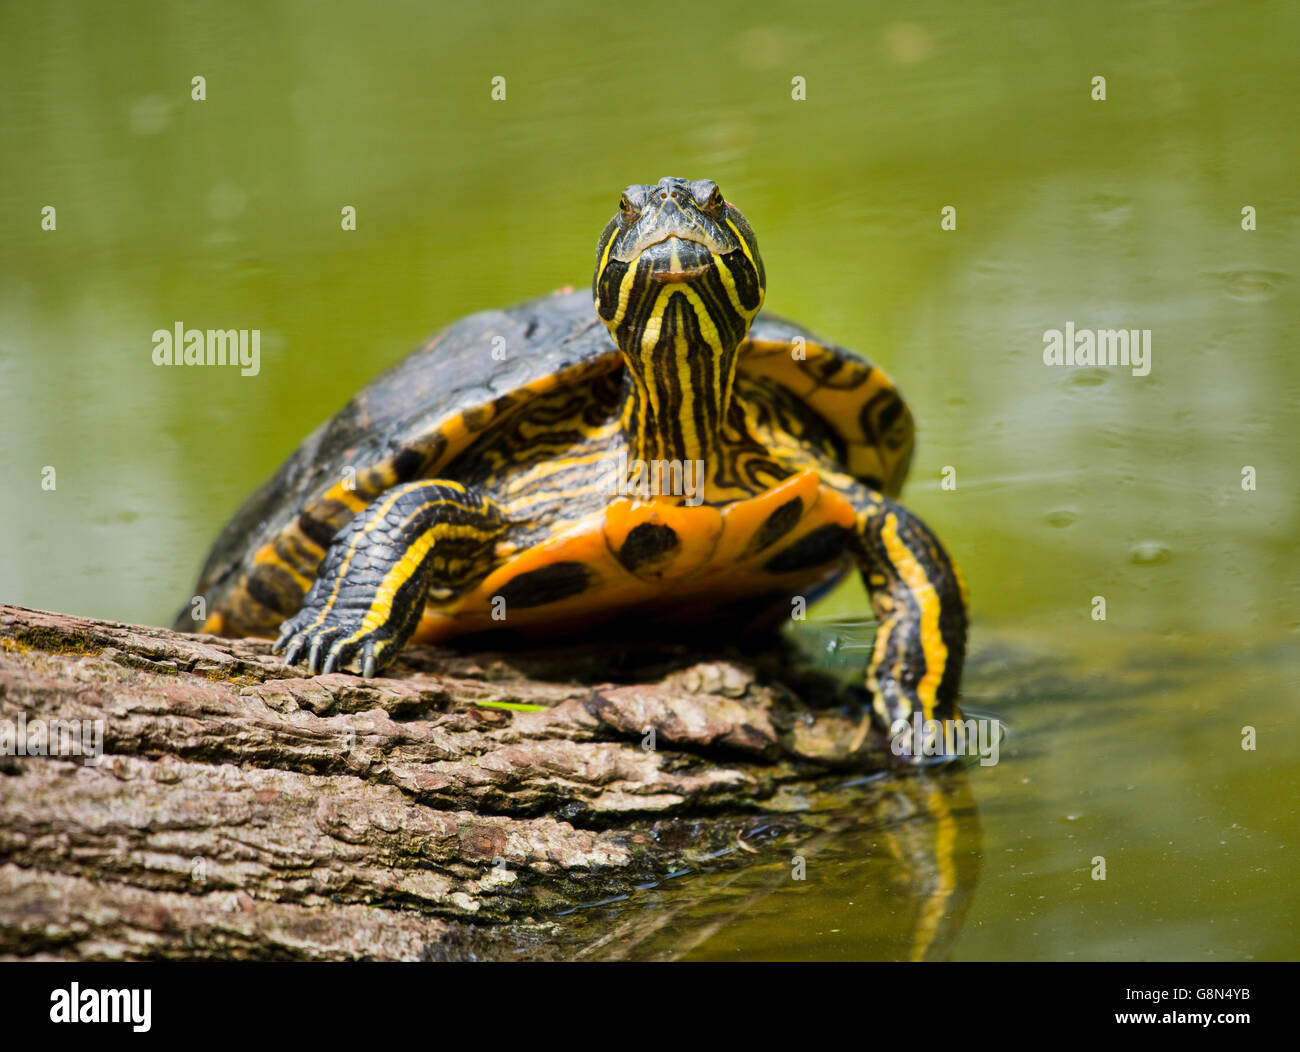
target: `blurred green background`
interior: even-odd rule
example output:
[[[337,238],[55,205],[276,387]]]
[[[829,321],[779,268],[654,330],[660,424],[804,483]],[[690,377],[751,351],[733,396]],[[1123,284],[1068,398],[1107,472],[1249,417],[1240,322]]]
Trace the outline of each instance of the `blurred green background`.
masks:
[[[1300,644],[1296,485],[1300,126],[1300,8],[1280,3],[827,3],[619,9],[606,3],[4,3],[0,61],[0,601],[123,620],[164,623],[188,596],[201,559],[223,521],[313,427],[432,330],[461,315],[589,281],[595,239],[625,185],[670,175],[714,178],[754,224],[768,265],[768,306],[874,358],[899,382],[919,422],[919,450],[905,498],[943,535],[969,580],[975,619],[968,703],[1013,724],[1001,765],[972,772],[984,872],[954,958],[1272,958],[1297,956],[1297,690]],[[813,881],[774,895],[775,909],[723,926],[695,956],[868,957],[876,918],[846,910],[842,881]],[[1044,367],[1042,333],[1065,325],[1153,330],[1152,374]],[[180,321],[198,328],[261,328],[262,371],[155,368],[150,333]],[[856,583],[828,601],[831,614],[864,610]],[[1105,884],[1088,879],[1096,854],[1110,860]],[[1245,724],[1258,728],[1258,751],[1240,749]],[[1108,620],[1091,620],[1092,596],[1107,597]],[[43,206],[57,208],[57,231],[41,230]],[[957,230],[939,229],[945,205],[957,208]],[[357,208],[356,232],[340,228],[344,205]],[[1257,209],[1258,230],[1242,231],[1244,205]],[[206,101],[191,100],[193,76],[206,77]],[[57,469],[57,491],[40,488],[43,467]],[[506,101],[492,101],[492,77],[506,77]],[[1242,491],[1243,466],[1257,469],[1257,490]],[[1090,98],[1096,75],[1107,77],[1107,100]],[[806,78],[806,101],[791,99],[793,76]],[[956,469],[956,490],[939,488],[944,466]]]

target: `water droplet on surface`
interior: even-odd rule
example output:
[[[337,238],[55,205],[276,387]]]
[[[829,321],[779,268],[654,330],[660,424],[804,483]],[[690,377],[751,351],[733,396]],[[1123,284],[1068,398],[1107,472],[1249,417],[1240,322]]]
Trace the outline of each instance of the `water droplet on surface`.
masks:
[[[1130,562],[1139,565],[1153,565],[1167,562],[1171,555],[1169,548],[1160,542],[1151,541],[1137,543],[1130,551]]]
[[[1289,275],[1281,271],[1246,268],[1234,268],[1218,272],[1216,276],[1223,286],[1224,290],[1229,297],[1244,302],[1260,302],[1272,298],[1278,288],[1288,280]]]
[[[1072,387],[1080,388],[1100,386],[1107,381],[1107,375],[1105,371],[1099,368],[1085,367],[1071,372],[1067,383]]]
[[[1046,524],[1054,528],[1065,528],[1073,524],[1078,518],[1075,508],[1065,507],[1048,512],[1045,517]]]

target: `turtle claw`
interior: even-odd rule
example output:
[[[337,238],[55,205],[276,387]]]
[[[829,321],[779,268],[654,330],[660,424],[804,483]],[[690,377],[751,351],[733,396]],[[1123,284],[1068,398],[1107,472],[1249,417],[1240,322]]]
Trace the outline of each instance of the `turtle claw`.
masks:
[[[308,676],[326,675],[346,671],[358,671],[367,678],[374,677],[380,668],[375,637],[362,631],[354,620],[340,623],[327,616],[320,624],[315,613],[308,614],[305,610],[285,622],[275,646],[276,652],[283,651],[285,665],[304,665]]]
[[[322,646],[322,639],[318,637],[312,643],[307,662],[307,671],[310,676],[318,676],[320,651]]]

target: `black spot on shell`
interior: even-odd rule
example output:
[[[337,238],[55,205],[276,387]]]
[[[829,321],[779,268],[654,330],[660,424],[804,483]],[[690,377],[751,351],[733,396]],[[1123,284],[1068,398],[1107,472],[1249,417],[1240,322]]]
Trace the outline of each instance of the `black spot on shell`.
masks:
[[[897,421],[903,410],[903,402],[896,394],[879,412],[878,421],[881,430],[886,433],[891,430]]]
[[[813,373],[821,383],[830,386],[836,386],[832,381],[837,373],[843,369],[845,364],[844,360],[833,355],[818,357],[809,362],[809,367],[805,370]]]
[[[325,550],[329,547],[337,530],[330,523],[322,521],[305,512],[299,515],[297,522],[299,530],[319,547]]]
[[[476,432],[483,430],[491,421],[494,415],[491,408],[484,406],[468,409],[462,414],[467,431]]]
[[[398,482],[406,482],[417,477],[423,466],[424,458],[420,452],[411,448],[405,448],[393,458],[393,468]]]
[[[814,530],[768,560],[764,565],[764,570],[771,573],[783,573],[822,566],[840,557],[845,550],[845,529],[832,525],[826,525]]]
[[[905,408],[903,401],[897,393],[892,391],[880,391],[863,405],[859,414],[859,427],[869,445],[880,445],[896,425]],[[896,448],[898,442],[890,443],[890,448]]]
[[[340,501],[329,499],[322,499],[312,506],[310,513],[318,522],[329,525],[331,529],[330,539],[353,519],[354,513],[349,506]]]
[[[296,612],[301,604],[303,594],[296,581],[291,574],[279,567],[266,563],[256,566],[248,578],[247,585],[248,593],[257,603],[283,616],[288,616]]]
[[[579,594],[587,589],[591,575],[587,565],[575,562],[559,562],[515,577],[504,585],[498,594],[505,599],[507,622],[511,607],[529,608],[554,602]]]
[[[656,563],[669,553],[680,546],[680,540],[672,528],[663,524],[643,523],[633,528],[616,554],[618,561],[630,572],[635,573],[639,568]]]
[[[803,513],[803,503],[801,498],[795,497],[775,509],[756,531],[747,548],[747,555],[760,552],[769,547],[790,532],[799,522]]]

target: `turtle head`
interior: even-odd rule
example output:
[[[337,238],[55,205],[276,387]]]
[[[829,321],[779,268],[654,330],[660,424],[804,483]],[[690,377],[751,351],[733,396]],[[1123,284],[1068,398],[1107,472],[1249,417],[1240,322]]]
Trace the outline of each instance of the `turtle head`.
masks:
[[[742,341],[764,298],[765,274],[756,239],[743,215],[725,199],[715,182],[666,177],[654,185],[631,185],[620,195],[618,211],[610,220],[599,239],[593,286],[596,310],[625,355],[640,356],[664,339],[679,345],[682,337],[699,353],[707,345],[720,354],[730,354]]]

